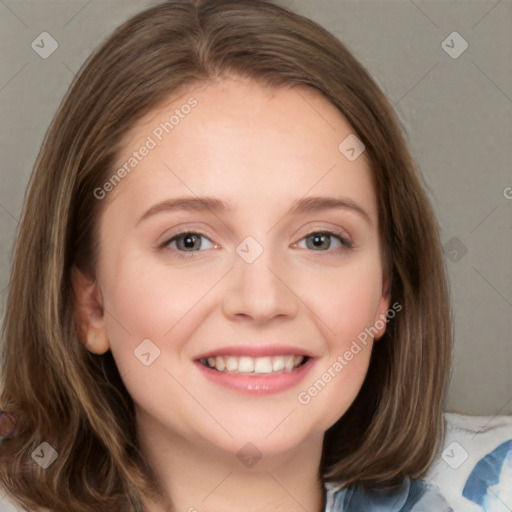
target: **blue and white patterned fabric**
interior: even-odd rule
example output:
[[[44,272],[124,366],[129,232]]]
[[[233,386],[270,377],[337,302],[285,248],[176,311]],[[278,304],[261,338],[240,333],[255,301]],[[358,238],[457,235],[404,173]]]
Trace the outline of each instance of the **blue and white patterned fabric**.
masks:
[[[486,454],[475,466],[467,481],[462,493],[464,497],[477,504],[481,507],[484,512],[495,512],[510,511],[509,505],[512,505],[512,438],[500,445],[490,453]]]
[[[326,483],[326,505],[325,512],[453,512],[453,510],[439,491],[437,487],[420,480],[405,480],[402,486],[397,492],[391,493],[382,490],[367,492],[358,487],[336,491],[335,485]]]

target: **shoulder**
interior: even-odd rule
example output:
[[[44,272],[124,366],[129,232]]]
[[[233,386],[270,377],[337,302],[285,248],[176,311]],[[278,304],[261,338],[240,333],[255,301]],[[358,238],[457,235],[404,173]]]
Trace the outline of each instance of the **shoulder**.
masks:
[[[430,512],[434,510],[438,512],[454,512],[440,492],[438,487],[420,480],[405,480],[402,486],[398,491],[391,493],[383,490],[365,491],[358,487],[341,490],[336,490],[336,484],[326,484],[326,507],[325,512],[355,512],[363,510],[367,512]]]

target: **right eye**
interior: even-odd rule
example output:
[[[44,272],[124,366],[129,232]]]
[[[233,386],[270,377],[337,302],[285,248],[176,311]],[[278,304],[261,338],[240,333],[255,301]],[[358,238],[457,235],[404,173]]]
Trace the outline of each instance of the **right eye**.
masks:
[[[213,245],[210,239],[201,233],[191,232],[182,232],[174,235],[161,244],[161,248],[171,248],[175,251],[182,253],[187,253],[198,252],[202,250],[212,248]],[[205,242],[207,246],[204,248]]]

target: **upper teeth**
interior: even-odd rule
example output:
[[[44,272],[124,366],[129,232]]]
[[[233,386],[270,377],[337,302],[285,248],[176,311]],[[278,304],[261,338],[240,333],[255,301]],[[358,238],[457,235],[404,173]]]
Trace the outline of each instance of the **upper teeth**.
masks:
[[[304,356],[284,355],[286,356],[258,357],[254,357],[243,356],[239,357],[235,356],[222,356],[210,357],[206,359],[201,359],[202,363],[219,371],[244,373],[265,374],[282,370],[289,372],[298,367],[304,361]]]

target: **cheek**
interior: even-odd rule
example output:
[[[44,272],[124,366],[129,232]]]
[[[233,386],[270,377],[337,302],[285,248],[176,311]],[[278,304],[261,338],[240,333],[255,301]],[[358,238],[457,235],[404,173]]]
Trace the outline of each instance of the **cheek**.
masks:
[[[188,337],[182,332],[188,325],[188,320],[194,317],[200,309],[209,292],[222,275],[221,271],[198,272],[194,273],[192,269],[171,271],[163,266],[142,264],[139,258],[128,258],[118,261],[116,272],[106,279],[104,294],[107,327],[112,352],[122,375],[140,361],[134,358],[134,353],[143,341],[149,339],[155,346],[154,351],[163,354],[167,351],[177,351],[185,346]]]
[[[360,262],[356,265],[344,267],[313,280],[305,280],[302,287],[301,294],[305,299],[305,303],[315,314],[323,328],[326,339],[330,340],[330,348],[335,346],[341,349],[348,341],[356,337],[367,328],[373,325],[377,309],[382,292],[382,278],[380,270],[379,261],[372,262],[368,259],[368,262]]]
[[[346,352],[336,353],[327,362],[323,363],[300,391],[297,397],[302,417],[316,418],[313,432],[324,432],[337,422],[347,411],[358,395],[367,373],[372,345],[370,341],[366,346],[361,344],[360,348],[353,352],[349,350],[350,359],[346,357]]]
[[[350,286],[346,289],[337,291],[330,304],[332,316],[324,320],[334,326],[333,332],[325,327],[320,327],[326,343],[326,355],[319,360],[315,369],[301,388],[296,399],[304,409],[303,414],[312,418],[317,418],[315,425],[315,432],[323,432],[329,428],[344,415],[358,395],[367,373],[373,345],[373,339],[368,328],[373,326],[375,310],[375,299],[357,288],[350,294]]]
[[[320,432],[324,431],[334,424],[348,409],[358,395],[367,373],[373,344],[370,328],[374,326],[376,310],[382,290],[380,268],[377,261],[374,265],[362,265],[341,271],[336,279],[326,280],[317,284],[322,285],[317,288],[321,293],[310,290],[308,294],[308,305],[320,319],[317,323],[326,342],[326,356],[319,361],[316,369],[304,384],[297,397],[306,414],[319,419],[315,429]]]

